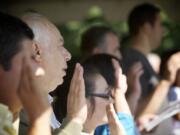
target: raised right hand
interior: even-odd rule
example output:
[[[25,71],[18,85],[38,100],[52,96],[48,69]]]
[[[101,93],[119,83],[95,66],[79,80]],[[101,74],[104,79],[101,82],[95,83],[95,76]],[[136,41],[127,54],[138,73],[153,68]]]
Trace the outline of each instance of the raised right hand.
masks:
[[[83,75],[83,70],[82,66],[78,63],[77,62],[75,69],[72,80],[71,81],[70,88],[68,96],[67,105],[67,118],[71,120],[73,120],[81,124],[85,124],[84,123],[87,117],[87,107],[85,95],[85,87]]]
[[[165,79],[166,79],[172,83],[175,81],[176,76],[177,72],[180,67],[180,51],[176,53],[171,56],[168,61],[167,64],[166,74]]]
[[[118,119],[118,118],[114,109],[113,104],[109,104],[106,108],[108,118],[108,122],[110,130],[111,135],[126,135],[125,129],[124,128]]]

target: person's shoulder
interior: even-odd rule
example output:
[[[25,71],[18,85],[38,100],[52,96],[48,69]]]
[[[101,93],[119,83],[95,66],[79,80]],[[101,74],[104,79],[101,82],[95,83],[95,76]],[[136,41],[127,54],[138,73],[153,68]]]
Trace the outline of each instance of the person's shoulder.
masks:
[[[134,59],[138,59],[136,58],[141,59],[143,57],[145,57],[142,53],[135,49],[131,48],[128,48],[122,51],[123,59],[130,59],[128,58]]]
[[[13,121],[13,117],[12,114],[9,109],[8,106],[5,105],[0,103],[0,116],[1,124],[0,122],[1,125],[6,123],[10,124],[9,123]]]
[[[123,58],[122,59],[122,63],[126,66],[128,67],[133,65],[131,64],[135,64],[134,63],[139,61],[143,61],[142,58],[144,57],[141,53],[136,50],[132,48],[128,48],[122,51],[122,53]]]
[[[15,130],[13,127],[13,118],[12,114],[9,110],[9,108],[5,105],[0,103],[0,122],[1,120],[0,125],[0,135],[16,135],[16,131]]]

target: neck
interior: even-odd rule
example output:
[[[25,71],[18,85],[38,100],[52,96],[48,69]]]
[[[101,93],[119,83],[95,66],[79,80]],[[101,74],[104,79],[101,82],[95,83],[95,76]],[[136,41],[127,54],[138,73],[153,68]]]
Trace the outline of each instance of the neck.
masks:
[[[145,35],[141,34],[138,35],[132,38],[132,44],[133,48],[139,51],[145,55],[149,54],[151,51],[150,45],[151,46],[149,42],[147,37]]]

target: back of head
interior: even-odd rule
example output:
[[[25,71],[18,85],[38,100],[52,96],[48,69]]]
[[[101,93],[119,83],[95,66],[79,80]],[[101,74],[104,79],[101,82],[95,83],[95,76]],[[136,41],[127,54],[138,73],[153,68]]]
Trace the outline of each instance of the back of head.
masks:
[[[84,75],[86,90],[86,95],[88,92],[92,92],[92,90],[90,88],[92,87],[92,83],[95,83],[96,80],[94,79],[92,81],[92,78],[95,78],[97,75],[101,75],[106,81],[109,86],[113,88],[115,85],[115,71],[112,63],[112,59],[117,59],[115,60],[120,61],[115,57],[110,55],[104,54],[98,54],[90,57],[82,63],[82,65],[84,69]]]
[[[23,22],[18,18],[12,16],[4,13],[0,13],[0,19],[1,17],[0,26],[0,63],[3,67],[5,71],[10,70],[11,66],[11,61],[14,56],[20,51],[21,47],[21,43],[24,39],[28,39],[32,40],[34,36],[32,30]]]
[[[134,8],[130,13],[128,17],[128,21],[129,31],[131,36],[135,36],[139,31],[142,26],[146,23],[148,23],[152,25],[153,26],[157,16],[160,12],[160,9],[154,5],[148,3],[144,3],[144,4],[139,5]]]
[[[114,89],[112,88],[115,88],[115,71],[112,63],[112,59],[114,59],[119,60],[115,57],[110,55],[104,54],[97,54],[90,57],[83,62],[82,65],[84,69],[84,74],[85,90],[86,98],[90,101],[91,105],[91,108],[89,113],[91,117],[94,112],[97,105],[93,96],[89,96],[92,94],[90,93],[99,93],[99,88],[100,86],[104,86],[105,84],[100,81],[102,79],[107,83],[106,86],[107,84],[106,88],[108,88],[108,92],[112,92],[110,91]],[[98,89],[98,92],[97,91]]]
[[[88,56],[92,55],[93,49],[97,48],[98,47],[102,47],[105,41],[105,37],[107,33],[112,33],[116,35],[116,33],[110,28],[106,26],[93,26],[91,27],[84,32],[81,38],[81,50],[83,57],[85,56],[89,57]]]

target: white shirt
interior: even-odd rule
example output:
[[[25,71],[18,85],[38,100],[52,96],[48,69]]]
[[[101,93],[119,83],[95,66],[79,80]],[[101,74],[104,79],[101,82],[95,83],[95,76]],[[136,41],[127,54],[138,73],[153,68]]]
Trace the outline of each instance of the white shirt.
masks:
[[[51,119],[50,124],[53,129],[59,128],[61,126],[60,122],[56,119],[54,112],[53,112],[51,116]],[[49,95],[48,96],[49,103],[52,103],[53,102],[53,98]]]
[[[81,132],[81,135],[91,135],[89,133]]]

